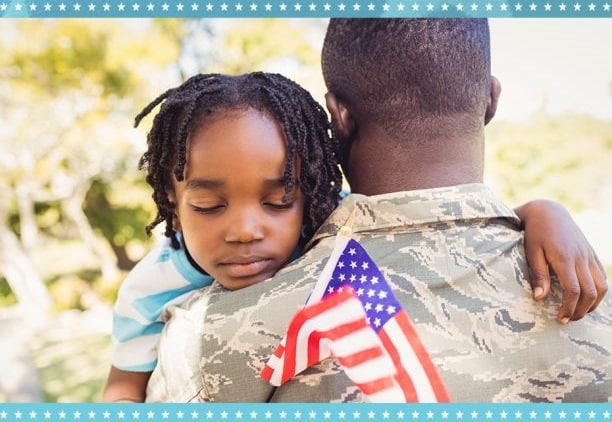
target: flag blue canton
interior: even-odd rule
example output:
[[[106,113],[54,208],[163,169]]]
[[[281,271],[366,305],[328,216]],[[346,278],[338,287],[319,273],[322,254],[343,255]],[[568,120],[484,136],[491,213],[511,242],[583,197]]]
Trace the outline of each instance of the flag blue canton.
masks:
[[[332,293],[340,291],[348,286],[353,289],[365,309],[368,323],[378,332],[394,315],[402,309],[399,303],[393,294],[389,285],[372,259],[357,241],[350,239],[338,260],[326,289],[324,297]]]

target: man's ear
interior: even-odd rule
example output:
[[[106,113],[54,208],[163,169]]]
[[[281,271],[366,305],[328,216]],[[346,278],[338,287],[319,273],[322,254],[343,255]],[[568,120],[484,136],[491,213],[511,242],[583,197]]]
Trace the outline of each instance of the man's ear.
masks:
[[[335,130],[338,137],[342,140],[347,140],[352,135],[355,128],[354,120],[353,119],[345,105],[331,92],[327,92],[325,95],[326,105],[331,117],[331,122]]]
[[[499,80],[495,77],[491,76],[490,94],[486,110],[485,116],[485,120],[484,125],[488,124],[495,115],[498,103],[499,97],[501,93],[501,85]]]

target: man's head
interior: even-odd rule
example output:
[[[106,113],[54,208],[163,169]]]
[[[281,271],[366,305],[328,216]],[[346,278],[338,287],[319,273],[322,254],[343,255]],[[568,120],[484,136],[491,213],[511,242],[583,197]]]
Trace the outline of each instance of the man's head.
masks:
[[[323,75],[329,92],[327,97],[328,107],[339,135],[344,143],[341,154],[344,168],[355,137],[364,136],[363,132],[374,133],[403,148],[436,148],[435,144],[448,143],[450,139],[457,139],[482,137],[483,126],[494,115],[499,88],[497,81],[491,77],[489,31],[486,19],[332,19],[329,24],[322,51],[322,63]]]

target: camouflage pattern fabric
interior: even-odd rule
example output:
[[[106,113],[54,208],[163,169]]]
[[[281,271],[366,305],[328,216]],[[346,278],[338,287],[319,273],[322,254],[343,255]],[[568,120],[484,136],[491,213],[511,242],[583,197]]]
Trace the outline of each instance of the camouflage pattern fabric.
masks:
[[[292,314],[303,305],[330,253],[337,230],[354,211],[354,236],[365,248],[391,283],[396,295],[407,311],[447,386],[452,402],[555,402],[612,401],[612,306],[609,294],[597,311],[564,327],[555,321],[561,297],[559,286],[555,281],[552,295],[543,303],[534,302],[528,280],[522,235],[516,215],[483,185],[473,184],[454,187],[373,196],[349,195],[314,237],[311,250],[270,279],[239,291],[227,291],[216,284],[196,295],[180,308],[171,309],[160,347],[159,363],[151,379],[148,390],[148,401],[275,402],[360,402],[363,398],[331,358],[304,372],[281,387],[275,389],[259,378],[258,374],[284,334]]]

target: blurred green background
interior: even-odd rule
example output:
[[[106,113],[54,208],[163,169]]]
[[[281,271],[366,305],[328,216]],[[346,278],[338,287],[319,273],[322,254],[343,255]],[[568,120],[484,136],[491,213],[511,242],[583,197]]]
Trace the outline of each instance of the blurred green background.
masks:
[[[0,396],[0,401],[99,401],[110,358],[111,307],[121,280],[155,240],[144,236],[144,227],[152,218],[154,209],[150,191],[136,165],[145,145],[147,122],[133,130],[133,118],[151,99],[197,72],[239,73],[258,69],[283,73],[303,85],[322,103],[324,91],[318,56],[326,24],[325,19],[161,20],[3,20],[0,30],[0,264]],[[487,181],[513,206],[538,196],[559,200],[572,211],[597,249],[610,274],[612,270],[609,246],[610,232],[596,223],[612,216],[612,122],[609,116],[570,109],[554,114],[543,106],[521,119],[500,118],[489,125],[487,136]],[[601,93],[611,106],[612,64],[604,63],[610,71]],[[532,95],[527,88],[522,95]]]

